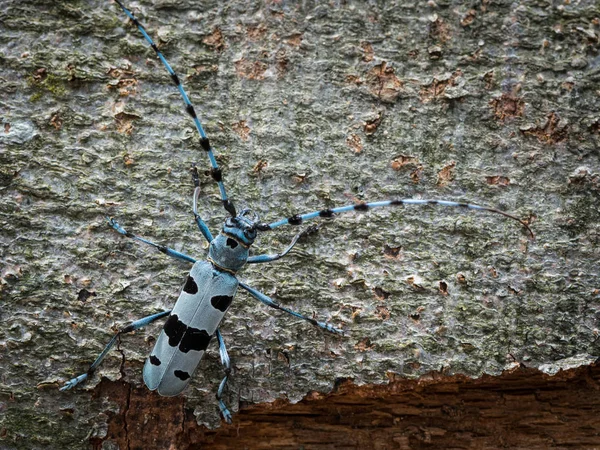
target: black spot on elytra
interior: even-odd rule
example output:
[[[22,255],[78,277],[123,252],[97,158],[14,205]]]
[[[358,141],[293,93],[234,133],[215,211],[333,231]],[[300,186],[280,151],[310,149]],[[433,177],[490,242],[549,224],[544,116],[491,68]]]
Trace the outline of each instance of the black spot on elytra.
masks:
[[[165,333],[169,339],[169,345],[172,347],[176,347],[181,341],[187,329],[187,327],[184,323],[179,320],[177,315],[170,315],[166,322],[163,329]]]
[[[233,300],[233,296],[214,296],[211,298],[211,302],[212,306],[222,312],[225,312],[228,308]]]
[[[181,342],[179,346],[179,350],[185,354],[191,350],[200,351],[205,351],[210,343],[211,337],[205,330],[200,330],[195,328],[189,327],[185,333]]]
[[[161,362],[159,358],[154,355],[151,355],[149,359],[151,364],[156,366],[160,366],[161,364]]]
[[[198,287],[194,279],[191,275],[188,275],[188,277],[185,284],[183,288],[183,291],[189,294],[193,295],[197,293],[198,291]]]
[[[190,378],[190,374],[188,372],[177,370],[175,370],[174,373],[175,376],[181,380],[184,381]]]
[[[233,249],[237,247],[238,245],[238,244],[235,240],[231,238],[227,238],[226,245],[231,248]]]
[[[191,350],[200,351],[205,351],[210,342],[211,338],[207,331],[191,327],[189,327],[179,320],[177,315],[171,315],[164,325],[164,330],[169,339],[169,345],[172,347],[178,347],[181,352],[186,353]],[[156,358],[156,359],[160,365],[160,362],[157,357],[151,356],[151,363],[154,364],[152,358]]]

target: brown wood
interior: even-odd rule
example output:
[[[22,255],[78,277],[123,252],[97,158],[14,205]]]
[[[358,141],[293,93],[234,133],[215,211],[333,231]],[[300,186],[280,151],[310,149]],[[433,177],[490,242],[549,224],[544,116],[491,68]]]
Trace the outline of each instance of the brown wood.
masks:
[[[331,395],[313,393],[294,405],[284,401],[241,408],[233,423],[212,431],[197,425],[192,411],[185,409],[183,397],[167,399],[149,394],[145,388],[132,388],[127,383],[103,381],[97,388],[97,395],[119,403],[119,412],[109,416],[107,437],[93,442],[98,450],[108,443],[117,444],[120,449],[169,449],[188,450],[204,448],[215,450],[250,449],[376,449],[380,450],[395,449],[415,450],[424,449],[600,449],[600,364],[558,372],[552,377],[534,369],[519,367],[498,377],[484,376],[478,379],[433,373],[419,380],[392,379],[387,386],[357,386],[350,382],[341,382]]]

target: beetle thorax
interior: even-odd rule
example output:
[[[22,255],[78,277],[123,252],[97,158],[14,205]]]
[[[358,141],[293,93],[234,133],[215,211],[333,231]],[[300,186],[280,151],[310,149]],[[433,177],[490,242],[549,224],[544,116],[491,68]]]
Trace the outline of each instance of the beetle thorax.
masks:
[[[256,237],[255,222],[247,217],[251,213],[247,210],[243,210],[237,217],[227,219],[220,234],[210,243],[209,254],[209,260],[219,268],[223,270],[235,273],[245,265],[248,258],[249,249]]]

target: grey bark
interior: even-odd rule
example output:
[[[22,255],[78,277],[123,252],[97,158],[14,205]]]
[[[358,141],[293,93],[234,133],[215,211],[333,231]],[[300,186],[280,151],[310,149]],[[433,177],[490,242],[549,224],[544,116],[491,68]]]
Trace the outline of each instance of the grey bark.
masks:
[[[310,391],[329,392],[337,379],[348,378],[359,384],[382,384],[391,376],[416,378],[432,371],[471,376],[496,375],[518,363],[552,372],[562,366],[587,364],[599,356],[599,263],[600,9],[596,1],[373,2],[203,2],[163,0],[129,3],[182,79],[218,155],[228,191],[238,207],[251,206],[265,221],[348,203],[406,197],[453,199],[497,207],[529,220],[537,238],[530,240],[518,223],[497,215],[444,208],[415,207],[344,215],[327,222],[285,258],[270,265],[247,268],[239,277],[291,308],[344,327],[350,336],[338,339],[263,306],[240,291],[221,328],[236,368],[227,397],[235,412],[240,402],[261,403],[284,398],[296,403]],[[1,65],[0,196],[1,305],[0,352],[0,448],[87,448],[89,438],[103,438],[111,401],[91,397],[101,377],[141,385],[141,368],[161,325],[127,336],[87,385],[65,394],[56,390],[64,381],[86,370],[116,329],[138,318],[173,306],[188,266],[120,236],[106,226],[105,215],[115,216],[126,229],[202,259],[207,248],[191,217],[190,163],[209,168],[178,93],[152,51],[114,3],[101,1],[3,1],[0,13]],[[216,344],[202,363],[184,400],[200,424],[220,425],[214,395],[222,374]],[[215,184],[203,173],[200,213],[215,232],[225,217]],[[298,230],[284,227],[259,238],[253,253],[278,252]]]

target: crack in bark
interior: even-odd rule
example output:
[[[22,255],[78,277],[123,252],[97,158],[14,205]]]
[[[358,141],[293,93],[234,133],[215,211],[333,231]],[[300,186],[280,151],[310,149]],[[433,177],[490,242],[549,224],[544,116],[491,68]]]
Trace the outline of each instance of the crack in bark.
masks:
[[[116,345],[116,349],[121,355],[121,361],[119,370],[122,378],[124,379],[126,375],[124,370],[125,364],[125,356],[124,352],[120,347],[121,342],[121,338],[122,337],[118,336]]]
[[[182,398],[181,405],[181,412],[182,416],[181,425],[181,434],[184,435],[185,431],[186,419],[185,402]]]

